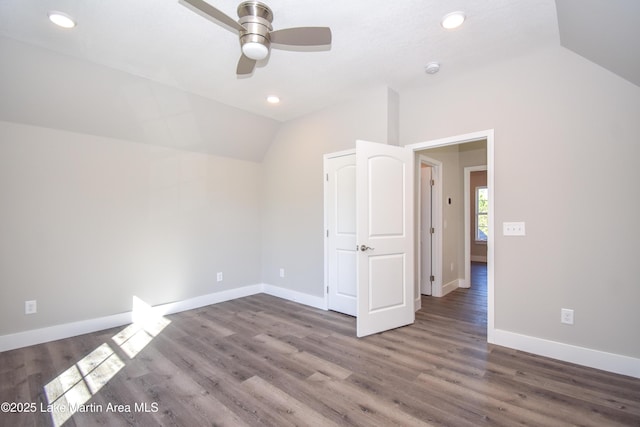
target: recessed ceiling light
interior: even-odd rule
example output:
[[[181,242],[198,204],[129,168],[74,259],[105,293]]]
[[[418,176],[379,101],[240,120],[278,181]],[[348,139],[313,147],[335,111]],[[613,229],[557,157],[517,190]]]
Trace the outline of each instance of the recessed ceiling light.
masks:
[[[457,11],[446,14],[442,19],[441,22],[442,27],[446,29],[454,29],[459,27],[464,21],[466,17],[464,13],[465,12]]]
[[[72,28],[76,26],[76,23],[72,17],[62,12],[55,11],[51,11],[48,15],[50,21],[59,26],[63,28]]]
[[[272,95],[267,97],[267,102],[271,104],[277,104],[280,102],[280,98],[274,95]]]

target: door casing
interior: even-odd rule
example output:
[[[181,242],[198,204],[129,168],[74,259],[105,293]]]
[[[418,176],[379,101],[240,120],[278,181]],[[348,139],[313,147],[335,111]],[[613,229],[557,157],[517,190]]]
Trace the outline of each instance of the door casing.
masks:
[[[495,314],[494,267],[494,254],[495,230],[494,221],[495,215],[494,202],[495,198],[494,193],[494,129],[489,129],[476,132],[411,144],[404,146],[411,149],[415,152],[431,148],[460,144],[482,140],[486,140],[487,144],[487,186],[489,194],[489,212],[488,216],[489,226],[489,231],[487,249],[487,342],[492,343],[496,342]]]
[[[487,144],[487,185],[489,193],[489,213],[488,217],[489,225],[489,231],[487,253],[487,342],[492,343],[496,342],[495,313],[494,302],[495,304],[494,277],[494,232],[495,228],[494,223],[495,214],[494,203],[494,130],[489,129],[476,132],[410,144],[405,146],[415,152],[431,148],[460,144],[482,140],[486,140]],[[325,288],[328,275],[327,272],[327,258],[326,254],[327,248],[325,237]],[[339,153],[333,153],[330,155],[338,155],[341,153],[355,153],[355,150],[346,150]],[[419,281],[416,281],[416,292],[419,292]],[[327,307],[327,294],[325,291],[325,310]],[[325,216],[325,231],[327,225]]]
[[[325,275],[327,302],[326,308],[356,317],[357,306],[356,271],[357,262],[356,241],[356,217],[355,206],[356,164],[355,151],[338,155],[326,155],[324,161],[325,183],[325,195],[324,199],[326,250],[325,257],[327,270]]]
[[[432,237],[432,274],[435,280],[432,284],[431,295],[438,296],[442,296],[442,232],[443,228],[442,223],[442,162],[420,154],[418,158],[418,165],[426,164],[432,168],[432,178],[436,182],[432,189],[432,221],[435,231]],[[422,252],[419,244],[417,244],[417,264],[418,290],[417,294],[419,299],[422,292],[423,286],[421,282],[422,278]],[[416,205],[422,207],[422,187],[417,192],[418,198]],[[417,216],[417,229],[421,230],[421,211]],[[418,175],[418,185],[422,185]]]

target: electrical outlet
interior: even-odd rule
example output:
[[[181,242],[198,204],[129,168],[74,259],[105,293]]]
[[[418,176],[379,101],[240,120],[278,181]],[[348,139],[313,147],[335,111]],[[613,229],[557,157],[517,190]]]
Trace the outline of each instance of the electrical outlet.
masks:
[[[562,308],[561,311],[561,323],[566,324],[573,325],[574,323],[574,310],[572,309],[568,309]]]
[[[35,300],[28,300],[30,301],[25,301],[25,314],[33,314],[37,313],[37,301]]]
[[[284,268],[280,268],[280,273],[279,273],[281,278],[284,278],[285,276],[285,272]]]
[[[508,236],[525,236],[525,222],[503,222],[503,235]]]
[[[223,274],[222,272],[218,272],[217,275],[217,282],[222,282],[223,280]]]

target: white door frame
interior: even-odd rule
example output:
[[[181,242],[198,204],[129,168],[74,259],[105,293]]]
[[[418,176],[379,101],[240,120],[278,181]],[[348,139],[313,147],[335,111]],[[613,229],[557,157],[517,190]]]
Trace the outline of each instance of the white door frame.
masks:
[[[342,151],[326,154],[323,157],[323,166],[324,194],[323,202],[324,220],[324,276],[324,300],[323,309],[328,311],[328,302],[329,296],[327,290],[329,286],[329,265],[328,261],[329,257],[329,244],[328,239],[329,219],[326,210],[328,195],[328,190],[326,178],[328,172],[326,169],[327,159],[335,158],[350,155],[355,155],[356,151],[355,149],[350,149]]]
[[[481,140],[487,140],[487,184],[489,196],[489,212],[488,217],[489,225],[489,229],[487,253],[487,270],[488,274],[487,279],[487,342],[491,343],[495,341],[495,335],[494,288],[494,220],[495,215],[494,202],[494,129],[490,129],[482,131],[406,145],[406,147],[412,149],[414,152],[426,149],[459,144]]]
[[[434,276],[434,281],[432,284],[432,296],[442,296],[442,178],[443,174],[442,169],[442,162],[420,154],[419,157],[419,165],[426,164],[432,168],[432,177],[435,181],[432,191],[432,224],[434,224],[435,231],[433,236],[432,255],[432,273]],[[422,285],[421,280],[422,253],[419,243],[417,246],[418,272],[418,294],[421,294]],[[417,205],[421,211],[422,195],[421,180],[417,180],[419,187]],[[421,230],[421,212],[418,216],[418,230]]]
[[[470,178],[471,172],[480,171],[487,171],[487,165],[483,165],[479,166],[464,167],[464,208],[465,244],[465,278],[464,287],[470,287],[471,273],[470,274],[471,258],[471,208],[470,201],[471,197]]]

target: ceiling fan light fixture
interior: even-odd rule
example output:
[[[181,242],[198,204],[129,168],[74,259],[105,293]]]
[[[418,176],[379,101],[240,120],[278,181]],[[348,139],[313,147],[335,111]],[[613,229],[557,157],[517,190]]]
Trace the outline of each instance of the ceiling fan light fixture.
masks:
[[[280,98],[279,97],[274,95],[271,95],[267,97],[267,102],[271,104],[277,104],[280,102]]]
[[[462,25],[466,18],[465,13],[461,11],[452,12],[447,14],[442,18],[441,23],[442,27],[448,30],[457,28]]]
[[[269,49],[264,44],[257,42],[247,42],[242,45],[242,51],[245,56],[249,58],[257,61],[265,59],[269,53]]]
[[[48,17],[51,22],[60,27],[69,29],[75,27],[76,23],[74,19],[70,16],[62,12],[56,11],[51,11],[48,13]]]

